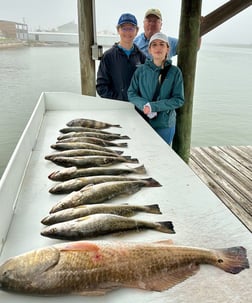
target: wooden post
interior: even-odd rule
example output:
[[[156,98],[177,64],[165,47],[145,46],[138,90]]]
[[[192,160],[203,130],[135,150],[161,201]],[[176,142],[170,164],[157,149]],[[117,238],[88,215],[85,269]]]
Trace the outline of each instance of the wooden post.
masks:
[[[95,20],[95,16],[93,16],[93,0],[78,0],[78,13],[79,35],[79,54],[80,60],[81,82],[81,86],[82,94],[85,95],[96,96],[96,87],[95,62],[92,58],[92,52],[91,47],[94,43],[94,37],[93,20]]]
[[[185,101],[184,106],[177,111],[177,118],[176,131],[172,147],[179,156],[187,163],[188,163],[190,155],[191,133],[193,100],[194,84],[199,37],[202,0],[194,1],[182,0],[179,38],[178,53],[178,61],[177,63],[183,74],[184,83]]]

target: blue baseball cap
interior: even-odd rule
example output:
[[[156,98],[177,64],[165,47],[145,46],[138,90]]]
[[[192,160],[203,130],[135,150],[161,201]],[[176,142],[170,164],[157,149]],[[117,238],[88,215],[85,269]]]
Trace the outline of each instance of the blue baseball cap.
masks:
[[[118,24],[116,25],[121,26],[123,24],[127,23],[134,24],[132,25],[137,26],[137,20],[135,16],[129,13],[125,13],[121,15],[118,21]]]

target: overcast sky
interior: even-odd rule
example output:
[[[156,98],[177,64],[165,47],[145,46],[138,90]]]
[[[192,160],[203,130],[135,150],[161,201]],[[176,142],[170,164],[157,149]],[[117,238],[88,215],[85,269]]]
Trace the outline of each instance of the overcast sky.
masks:
[[[44,29],[52,29],[69,22],[74,21],[77,23],[77,0],[0,0],[0,20],[7,20],[19,22],[24,22],[28,24],[29,30]],[[139,23],[140,31],[142,31],[143,18],[146,10],[153,7],[161,10],[163,17],[163,22],[162,31],[171,36],[178,37],[181,1],[177,0],[96,0],[96,25],[97,31],[107,30],[111,31],[115,31],[115,27],[119,17],[122,13],[129,12],[135,15]],[[249,7],[240,13],[224,23],[204,36],[203,41],[214,43],[239,43],[252,44],[252,36],[251,32],[252,20],[252,7]],[[202,0],[202,16],[206,15],[229,0]]]

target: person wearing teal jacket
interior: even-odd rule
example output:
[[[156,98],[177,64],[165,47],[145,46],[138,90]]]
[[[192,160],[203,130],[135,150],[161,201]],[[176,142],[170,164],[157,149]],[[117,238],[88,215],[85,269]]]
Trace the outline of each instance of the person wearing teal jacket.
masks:
[[[137,110],[148,122],[159,135],[170,145],[171,145],[175,132],[176,118],[176,109],[181,107],[184,103],[184,92],[183,79],[181,71],[177,66],[172,65],[171,59],[166,59],[169,51],[169,43],[166,35],[160,32],[152,36],[149,43],[149,51],[153,59],[147,59],[144,64],[139,66],[134,73],[128,90],[128,98],[130,102],[134,104]]]

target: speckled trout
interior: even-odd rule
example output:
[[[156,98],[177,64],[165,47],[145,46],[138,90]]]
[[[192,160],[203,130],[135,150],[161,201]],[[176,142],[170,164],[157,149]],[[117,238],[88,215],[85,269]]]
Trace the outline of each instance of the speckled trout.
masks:
[[[217,267],[229,273],[237,274],[250,266],[246,254],[246,249],[242,247],[235,247],[224,249],[209,249],[171,245],[169,241],[163,241],[151,243],[131,243],[115,241],[111,242],[101,241],[80,241],[59,244],[30,251],[9,259],[0,266],[0,289],[7,291],[36,295],[64,295],[68,294],[85,295],[103,295],[116,288],[137,288],[149,291],[163,291],[172,287],[198,272],[200,264],[209,264]],[[219,275],[216,271],[216,280]]]
[[[48,160],[52,160],[57,157],[67,157],[86,156],[97,155],[110,156],[114,156],[119,155],[123,153],[123,151],[111,151],[109,152],[97,150],[87,149],[71,149],[69,150],[65,150],[57,152],[55,152],[45,156],[45,159]]]
[[[146,172],[144,165],[139,165],[141,166],[133,167],[99,167],[83,168],[71,167],[63,169],[59,171],[55,171],[51,173],[48,177],[50,179],[54,181],[64,181],[69,180],[75,178],[91,176],[102,175],[116,175],[137,174],[145,174]]]
[[[99,129],[92,128],[79,126],[73,126],[71,127],[65,127],[59,130],[61,133],[66,134],[72,132],[95,132],[107,134],[115,134],[113,133]],[[118,135],[120,135],[119,133]]]
[[[161,214],[160,208],[159,208],[158,204],[148,205],[143,205],[117,204],[91,204],[89,205],[83,205],[73,208],[69,208],[50,214],[42,219],[40,223],[47,225],[51,225],[56,223],[63,222],[67,221],[97,213],[106,213],[115,214],[128,217],[132,216],[139,212],[143,212],[157,214]]]
[[[104,151],[109,152],[110,152],[114,151],[107,147],[100,146],[96,144],[81,142],[66,142],[64,143],[59,143],[53,144],[52,143],[51,148],[58,150],[64,150],[81,149],[87,149]]]
[[[131,163],[139,163],[138,159],[134,158],[131,158],[131,156],[121,156],[117,155],[113,156],[106,156],[95,155],[91,156],[87,156],[65,157],[56,157],[50,160],[53,162],[58,165],[65,167],[70,167],[74,166],[80,168],[94,167],[101,166],[108,166],[113,164],[124,163],[122,162]]]
[[[93,137],[105,140],[109,140],[111,141],[121,139],[130,139],[127,135],[123,135],[112,133],[108,133],[94,132],[88,131],[90,132],[86,132],[82,131],[84,132],[69,132],[65,134],[63,134],[57,137],[58,140],[69,139],[67,138],[85,137]]]
[[[141,178],[143,179],[132,177],[123,176],[117,175],[101,175],[99,176],[94,176],[77,178],[62,182],[59,183],[53,186],[49,189],[49,192],[53,194],[63,194],[70,193],[74,191],[77,191],[88,185],[93,184],[97,184],[105,182],[116,181],[133,181],[144,180],[148,180],[148,178]]]
[[[77,118],[67,122],[67,124],[66,125],[70,127],[75,126],[79,126],[98,129],[103,129],[107,128],[114,127],[120,128],[121,126],[117,124],[113,124],[101,121],[91,119],[81,118]]]
[[[173,223],[170,221],[153,222],[145,220],[136,219],[113,214],[103,213],[98,213],[87,216],[67,221],[54,224],[44,227],[40,234],[46,237],[65,240],[82,240],[95,237],[122,232],[133,231],[138,232],[149,229],[155,230],[160,232],[174,234],[175,232],[173,227]]]
[[[111,146],[120,147],[127,147],[129,143],[125,142],[121,142],[117,143],[113,141],[102,139],[95,137],[83,136],[81,137],[72,137],[64,139],[62,139],[56,142],[56,144],[59,143],[67,143],[76,142],[81,143],[79,142],[87,143],[96,144],[100,146],[104,146],[107,147]]]
[[[145,180],[131,181],[113,181],[96,184],[85,187],[78,191],[73,192],[69,194],[58,202],[55,206],[53,206],[49,213],[52,213],[64,209],[81,205],[88,204],[92,204],[101,203],[123,194],[128,195],[133,194],[140,190],[143,187],[158,187],[162,185],[158,182],[152,178],[149,178]]]

